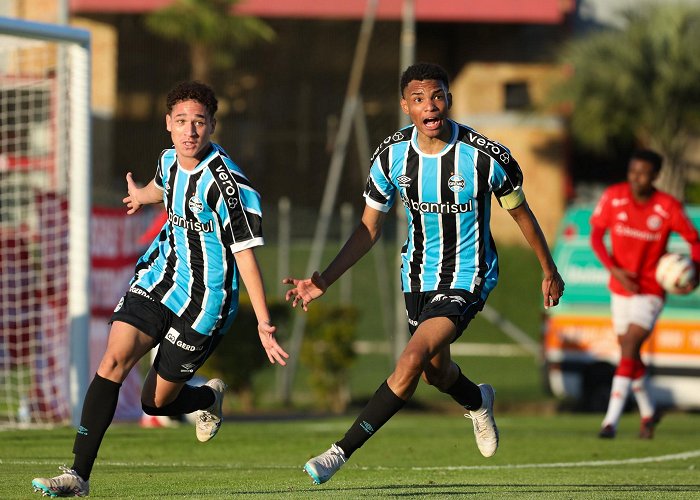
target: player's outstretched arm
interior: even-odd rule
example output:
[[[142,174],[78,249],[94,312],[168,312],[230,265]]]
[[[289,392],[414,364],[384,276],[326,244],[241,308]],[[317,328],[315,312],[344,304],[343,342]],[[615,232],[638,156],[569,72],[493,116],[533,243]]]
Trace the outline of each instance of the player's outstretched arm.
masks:
[[[535,253],[541,265],[544,275],[542,283],[542,291],[545,309],[558,305],[560,299],[563,295],[565,284],[557,269],[543,233],[534,215],[530,209],[526,200],[520,205],[513,209],[508,210],[510,214],[518,225],[522,233]]]
[[[159,203],[163,201],[163,191],[157,187],[153,179],[148,185],[141,188],[137,186],[133,179],[132,173],[128,172],[126,176],[128,196],[123,199],[123,203],[127,204],[128,209],[127,214],[131,215],[139,210],[143,205]]]
[[[282,366],[286,365],[286,360],[289,356],[278,343],[275,337],[276,328],[272,323],[266,301],[266,296],[262,277],[258,263],[252,247],[233,254],[240,274],[250,298],[258,323],[258,331],[261,343],[267,355],[269,361],[273,364],[278,363]]]
[[[321,273],[315,271],[311,278],[301,279],[289,277],[282,280],[283,284],[293,285],[292,289],[288,290],[285,295],[287,301],[292,301],[292,306],[296,307],[300,302],[304,311],[308,311],[308,304],[325,293],[326,289],[368,252],[379,238],[386,214],[366,205],[360,223],[348,239],[346,243],[326,269]]]

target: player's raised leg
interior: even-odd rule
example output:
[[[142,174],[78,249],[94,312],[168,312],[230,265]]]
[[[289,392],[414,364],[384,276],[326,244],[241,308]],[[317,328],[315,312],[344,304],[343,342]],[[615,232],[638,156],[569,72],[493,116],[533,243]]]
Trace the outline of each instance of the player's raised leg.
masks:
[[[465,417],[470,418],[472,421],[477,446],[479,450],[484,457],[491,457],[496,453],[499,443],[499,432],[495,421],[493,408],[495,397],[495,391],[491,385],[485,384],[479,384],[482,397],[482,406],[477,410],[468,412]]]
[[[206,442],[213,438],[217,433],[223,421],[222,405],[224,393],[227,387],[222,380],[216,378],[208,381],[205,385],[213,390],[215,397],[214,403],[208,408],[196,412],[195,421],[197,439],[201,442]]]

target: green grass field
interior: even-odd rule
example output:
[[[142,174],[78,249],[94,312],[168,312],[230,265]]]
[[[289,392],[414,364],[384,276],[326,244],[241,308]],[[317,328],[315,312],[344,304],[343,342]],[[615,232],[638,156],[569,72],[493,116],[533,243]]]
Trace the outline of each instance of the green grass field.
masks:
[[[455,358],[472,381],[492,383],[497,389],[496,414],[501,434],[501,447],[494,458],[483,459],[475,446],[470,423],[446,396],[421,383],[410,405],[364,446],[329,483],[315,487],[301,468],[310,457],[326,450],[349,427],[359,408],[391,371],[394,363],[385,353],[359,356],[350,371],[350,389],[353,405],[347,415],[323,418],[282,418],[286,411],[309,415],[315,411],[302,365],[296,378],[294,408],[280,408],[274,393],[279,367],[267,367],[255,375],[256,410],[271,417],[229,417],[215,440],[206,444],[198,443],[189,424],[172,429],[143,429],[133,424],[115,424],[107,433],[91,482],[91,498],[134,499],[178,498],[187,499],[249,498],[270,499],[448,498],[597,499],[625,498],[676,499],[700,498],[700,414],[676,412],[666,415],[653,442],[637,439],[638,418],[634,412],[624,415],[617,440],[601,441],[596,435],[602,414],[556,413],[556,404],[543,388],[541,368],[532,356]],[[73,429],[0,431],[0,500],[39,498],[30,487],[32,477],[57,475],[57,465],[72,463]],[[526,249],[502,248],[502,279],[488,302],[536,340],[541,324],[540,270],[533,256]],[[386,340],[386,334],[381,331],[373,260],[366,258],[355,267],[353,299],[361,314],[356,338],[364,340]],[[508,343],[512,341],[483,318],[477,318],[459,342]],[[275,294],[274,253],[261,253],[268,293]],[[228,411],[241,416],[240,403],[232,393],[226,400]],[[297,255],[291,274],[302,275],[306,263]],[[280,324],[280,339],[285,343],[289,325]],[[322,300],[337,301],[335,290]]]
[[[91,498],[134,499],[180,498],[185,499],[254,498],[336,499],[377,498],[462,498],[595,499],[628,498],[673,499],[700,498],[700,414],[670,413],[662,422],[653,441],[638,440],[636,415],[625,414],[616,440],[600,440],[595,436],[601,416],[568,414],[535,416],[496,413],[501,435],[501,446],[496,456],[485,460],[476,450],[470,424],[457,410],[444,414],[403,411],[394,418],[354,456],[329,483],[315,487],[301,468],[307,459],[324,450],[345,431],[353,417],[260,421],[228,419],[216,439],[206,444],[196,442],[193,428],[187,424],[171,429],[144,429],[132,424],[116,425],[108,431],[91,482]],[[31,479],[38,475],[54,475],[62,462],[71,465],[72,429],[7,431],[0,433],[0,499],[31,499]]]

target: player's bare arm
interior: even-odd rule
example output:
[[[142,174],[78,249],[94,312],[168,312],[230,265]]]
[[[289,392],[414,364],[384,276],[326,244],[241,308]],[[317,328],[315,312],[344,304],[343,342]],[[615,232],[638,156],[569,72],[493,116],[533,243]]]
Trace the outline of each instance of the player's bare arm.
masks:
[[[153,179],[148,185],[139,188],[133,179],[132,173],[128,172],[126,176],[128,195],[127,197],[123,198],[123,203],[127,204],[128,209],[127,214],[131,215],[138,211],[143,205],[161,203],[163,200],[163,191],[157,187]]]
[[[289,356],[277,342],[275,336],[276,328],[273,324],[267,307],[265,290],[259,266],[253,249],[249,248],[236,253],[234,255],[240,274],[248,292],[254,312],[258,321],[258,331],[261,343],[271,364],[276,362],[283,366],[287,364],[285,360]]]
[[[292,306],[296,307],[300,302],[304,311],[308,311],[308,304],[325,293],[326,289],[331,285],[371,249],[381,235],[381,231],[385,218],[385,213],[370,207],[366,206],[359,224],[335,258],[322,273],[316,272],[310,278],[300,279],[289,277],[282,280],[282,283],[294,286],[284,294],[287,301],[292,301]]]
[[[553,259],[544,235],[535,217],[525,200],[521,205],[508,211],[518,225],[522,233],[535,253],[538,259],[544,274],[542,285],[542,292],[544,299],[544,307],[547,308],[557,306],[563,294],[565,286],[564,282],[558,271]]]

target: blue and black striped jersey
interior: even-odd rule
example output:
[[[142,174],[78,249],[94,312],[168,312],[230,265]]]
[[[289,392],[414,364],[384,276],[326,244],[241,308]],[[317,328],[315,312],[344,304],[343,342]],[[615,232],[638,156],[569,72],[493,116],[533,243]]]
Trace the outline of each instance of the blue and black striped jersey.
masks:
[[[164,150],[160,156],[154,181],[163,191],[163,197],[168,219],[160,233],[137,263],[136,272],[131,285],[145,290],[155,299],[161,302],[176,314],[191,322],[192,328],[208,336],[218,329],[223,333],[234,319],[238,306],[238,273],[233,254],[242,250],[263,244],[261,202],[260,197],[243,172],[228,156],[220,146],[212,144],[204,159],[191,172],[180,168],[174,148]]]
[[[402,291],[407,292],[432,291],[453,288],[469,290],[485,299],[496,284],[498,276],[498,261],[496,249],[490,230],[491,192],[500,200],[517,200],[509,205],[511,209],[522,201],[522,174],[519,166],[506,147],[485,137],[469,127],[450,121],[453,137],[439,154],[422,154],[417,144],[415,126],[406,127],[384,140],[374,153],[364,195],[368,206],[384,212],[389,210],[398,196],[406,211],[408,226],[408,237],[402,249]]]

